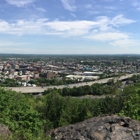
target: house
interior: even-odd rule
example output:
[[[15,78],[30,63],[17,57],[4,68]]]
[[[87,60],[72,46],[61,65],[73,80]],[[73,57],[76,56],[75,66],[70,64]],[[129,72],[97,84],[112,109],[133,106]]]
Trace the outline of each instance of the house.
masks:
[[[35,73],[34,75],[34,79],[40,78],[39,77],[39,73]]]
[[[23,76],[17,76],[16,79],[20,81],[30,81],[30,76],[26,75],[21,75]]]

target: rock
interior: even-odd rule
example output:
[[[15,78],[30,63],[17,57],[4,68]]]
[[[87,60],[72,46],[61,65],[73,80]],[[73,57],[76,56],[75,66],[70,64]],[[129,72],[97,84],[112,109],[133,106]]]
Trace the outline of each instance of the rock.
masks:
[[[126,117],[122,117],[113,115],[111,116],[99,117],[95,117],[82,122],[81,122],[67,126],[64,126],[51,131],[49,133],[53,140],[140,140],[140,122],[132,120],[133,119]]]
[[[10,131],[9,131],[8,127],[2,124],[0,124],[0,137],[6,137],[10,135]]]

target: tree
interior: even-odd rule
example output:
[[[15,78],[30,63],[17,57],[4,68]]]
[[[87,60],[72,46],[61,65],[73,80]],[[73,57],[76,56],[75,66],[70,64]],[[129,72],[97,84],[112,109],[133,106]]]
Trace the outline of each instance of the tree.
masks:
[[[134,94],[129,94],[127,98],[125,99],[123,108],[122,109],[119,114],[119,115],[124,116],[128,116],[132,118],[133,119],[140,120],[140,95],[137,93],[132,93]]]
[[[8,126],[10,130],[18,135],[21,135],[22,131],[25,131],[26,133],[24,136],[22,133],[23,137],[28,133],[30,135],[37,135],[39,131],[40,132],[42,125],[42,123],[39,118],[40,118],[40,114],[35,110],[28,104],[26,96],[22,95],[24,94],[14,92],[14,91],[9,90],[5,91],[5,90],[1,88],[0,91],[0,111],[1,115],[0,119],[0,123],[2,123]]]

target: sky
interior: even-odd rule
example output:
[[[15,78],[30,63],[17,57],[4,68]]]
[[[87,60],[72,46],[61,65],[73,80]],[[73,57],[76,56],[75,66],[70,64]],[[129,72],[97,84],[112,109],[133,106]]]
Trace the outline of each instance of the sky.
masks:
[[[140,0],[0,0],[0,53],[30,54],[140,54]]]

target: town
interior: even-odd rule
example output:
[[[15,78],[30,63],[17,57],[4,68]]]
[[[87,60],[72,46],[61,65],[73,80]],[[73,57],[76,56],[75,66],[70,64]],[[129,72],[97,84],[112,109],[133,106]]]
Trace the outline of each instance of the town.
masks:
[[[94,81],[98,79],[100,79],[112,77],[117,77],[122,76],[126,74],[139,73],[140,71],[140,56],[138,55],[13,55],[4,55],[4,54],[0,56],[0,85],[3,87],[14,87],[25,86],[31,87],[42,86],[61,85],[70,84],[82,82]]]

